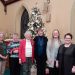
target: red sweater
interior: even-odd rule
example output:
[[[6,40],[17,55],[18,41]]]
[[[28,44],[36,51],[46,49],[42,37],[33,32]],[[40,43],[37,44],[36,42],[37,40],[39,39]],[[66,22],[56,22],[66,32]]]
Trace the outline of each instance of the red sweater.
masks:
[[[19,59],[21,59],[22,63],[25,62],[26,62],[26,58],[25,53],[26,50],[25,49],[26,43],[26,39],[24,39],[20,41],[19,54]],[[34,59],[34,42],[35,41],[31,40],[32,50],[32,63]]]

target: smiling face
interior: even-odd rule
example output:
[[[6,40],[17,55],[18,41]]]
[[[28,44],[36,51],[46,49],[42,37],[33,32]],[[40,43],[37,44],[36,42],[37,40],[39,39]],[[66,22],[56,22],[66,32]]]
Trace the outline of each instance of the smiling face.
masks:
[[[30,35],[32,34],[27,34],[25,35],[24,35],[26,39],[30,40],[32,36]]]
[[[14,41],[18,41],[19,40],[18,35],[17,33],[16,33],[12,35],[12,37]]]
[[[64,38],[65,45],[66,44],[71,44],[72,43],[72,39],[70,35],[66,35]]]
[[[32,34],[31,31],[27,31],[24,33],[24,37],[29,40],[32,38]]]
[[[44,34],[44,33],[42,29],[40,29],[39,31],[38,29],[38,34],[39,36],[43,36]]]
[[[52,34],[52,37],[55,38],[59,38],[59,31],[58,30],[54,30]]]

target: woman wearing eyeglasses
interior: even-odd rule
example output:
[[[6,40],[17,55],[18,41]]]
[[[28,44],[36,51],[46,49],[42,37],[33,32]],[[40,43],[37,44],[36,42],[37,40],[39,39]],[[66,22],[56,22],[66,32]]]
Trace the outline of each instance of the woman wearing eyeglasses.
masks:
[[[64,44],[59,47],[59,49],[57,57],[57,62],[56,66],[59,67],[59,75],[75,75],[75,44],[72,44],[72,34],[68,33],[64,35]]]

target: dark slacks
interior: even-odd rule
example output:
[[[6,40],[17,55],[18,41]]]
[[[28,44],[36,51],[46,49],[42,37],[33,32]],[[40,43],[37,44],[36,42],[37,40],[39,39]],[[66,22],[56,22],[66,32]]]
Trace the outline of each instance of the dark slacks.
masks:
[[[27,57],[26,60],[26,62],[24,63],[22,63],[21,68],[21,75],[30,75],[31,71],[32,63],[32,58],[31,57]]]
[[[59,75],[59,70],[60,69],[56,68],[55,64],[56,66],[56,61],[54,64],[54,68],[50,68],[49,66],[49,75]]]
[[[58,75],[59,73],[58,74],[58,69],[56,68],[49,68],[49,75]]]
[[[10,56],[9,61],[10,73],[10,75],[20,75],[20,68],[19,59],[17,58],[11,58]]]
[[[45,75],[45,65],[43,64],[37,64],[37,75]]]
[[[45,75],[46,62],[43,58],[41,60],[39,57],[37,61],[36,59],[37,69],[37,75]]]

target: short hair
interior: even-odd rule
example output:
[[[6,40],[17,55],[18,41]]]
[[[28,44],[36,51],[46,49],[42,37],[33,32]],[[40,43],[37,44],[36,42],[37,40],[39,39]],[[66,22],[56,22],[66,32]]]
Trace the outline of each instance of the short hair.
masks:
[[[27,35],[28,34],[32,35],[31,30],[30,32],[29,30],[25,32],[24,35]]]
[[[73,36],[71,33],[66,33],[64,36],[64,39],[68,34],[71,38],[72,40]]]
[[[43,29],[42,28],[38,28],[37,30],[37,34],[39,31],[43,31]]]
[[[11,35],[17,35],[18,37],[18,33],[14,33]]]

